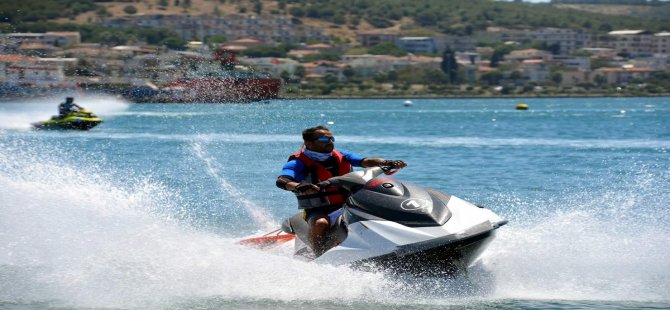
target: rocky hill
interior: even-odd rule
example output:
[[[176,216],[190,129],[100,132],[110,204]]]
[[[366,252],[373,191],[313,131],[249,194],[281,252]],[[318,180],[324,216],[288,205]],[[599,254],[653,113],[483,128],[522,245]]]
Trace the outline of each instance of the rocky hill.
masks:
[[[644,19],[670,19],[670,5],[655,6],[649,5],[625,5],[603,4],[557,4],[553,7],[564,9],[571,9],[599,14],[623,16],[632,16]]]
[[[378,29],[401,30],[409,35],[422,36],[438,33],[466,36],[490,26],[584,28],[601,33],[616,29],[644,29],[652,31],[670,31],[670,19],[646,18],[670,9],[670,4],[666,3],[649,6],[644,5],[538,4],[484,0],[416,0],[412,1],[394,0],[333,0],[329,1],[313,0],[136,0],[114,1],[92,0],[22,0],[22,1],[0,1],[0,20],[9,21],[10,28],[5,24],[1,31],[20,31],[23,24],[53,21],[63,24],[72,23],[80,25],[92,23],[104,19],[143,14],[181,15],[186,14],[193,16],[238,14],[255,15],[290,15],[302,23],[324,29],[327,34],[354,41],[356,32]]]

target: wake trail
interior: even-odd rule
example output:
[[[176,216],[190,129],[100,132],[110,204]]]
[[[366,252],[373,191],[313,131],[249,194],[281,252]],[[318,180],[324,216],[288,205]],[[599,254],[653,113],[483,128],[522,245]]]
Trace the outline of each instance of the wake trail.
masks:
[[[249,199],[225,178],[220,172],[222,168],[215,158],[214,158],[205,151],[201,143],[197,142],[192,142],[190,145],[195,155],[206,164],[207,173],[217,181],[222,191],[228,195],[235,202],[239,203],[251,217],[255,224],[263,230],[271,230],[276,228],[278,224],[273,219],[266,210]]]

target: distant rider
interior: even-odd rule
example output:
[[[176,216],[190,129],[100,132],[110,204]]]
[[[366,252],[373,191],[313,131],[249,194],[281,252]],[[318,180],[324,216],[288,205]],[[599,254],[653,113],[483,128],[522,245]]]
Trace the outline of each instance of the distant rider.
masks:
[[[342,207],[347,197],[341,188],[329,187],[322,190],[315,184],[335,176],[340,176],[353,171],[352,166],[361,167],[372,167],[382,165],[390,166],[397,169],[406,167],[406,163],[401,160],[386,160],[382,158],[364,158],[348,152],[334,150],[334,144],[335,138],[329,129],[323,126],[318,126],[306,129],[302,133],[304,144],[300,151],[291,155],[282,170],[276,182],[277,186],[282,189],[295,192],[298,202],[298,207],[304,210],[304,217],[310,226],[309,239],[312,249],[317,257],[324,253],[329,247],[327,236],[331,223],[328,215]]]
[[[66,97],[64,102],[60,103],[58,107],[59,115],[60,119],[71,113],[76,112],[83,110],[84,109],[80,106],[74,103],[74,98],[72,97]]]

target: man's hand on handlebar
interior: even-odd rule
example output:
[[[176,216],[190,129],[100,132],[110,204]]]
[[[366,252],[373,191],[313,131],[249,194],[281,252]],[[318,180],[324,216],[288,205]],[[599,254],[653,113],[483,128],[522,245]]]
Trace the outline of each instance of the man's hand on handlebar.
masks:
[[[319,191],[320,189],[320,187],[316,185],[306,182],[301,182],[300,184],[295,187],[295,191],[302,193],[315,193]]]
[[[385,174],[389,175],[395,173],[399,169],[406,167],[407,165],[404,161],[400,160],[383,160],[379,165],[379,167],[383,170]]]
[[[385,160],[379,165],[382,166],[387,166],[394,169],[398,169],[406,167],[407,165],[404,161],[400,160]]]

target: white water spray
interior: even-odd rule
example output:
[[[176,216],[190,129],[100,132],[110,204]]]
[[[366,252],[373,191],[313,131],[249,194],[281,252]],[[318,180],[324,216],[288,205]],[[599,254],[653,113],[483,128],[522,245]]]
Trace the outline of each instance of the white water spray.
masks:
[[[522,206],[501,196],[500,203],[519,210],[508,211],[512,217],[509,225],[499,230],[498,238],[484,255],[483,263],[496,277],[496,297],[518,299],[594,300],[669,301],[670,295],[670,232],[667,224],[670,219],[670,210],[664,205],[670,198],[670,193],[666,190],[670,175],[670,171],[654,175],[636,167],[639,171],[625,175],[626,191],[614,191],[607,188],[608,182],[614,182],[615,178],[604,181],[600,191],[565,194],[546,201],[538,201]],[[513,212],[538,208],[532,213]]]
[[[175,303],[211,298],[230,300],[272,299],[281,301],[335,299],[352,300],[365,299],[368,293],[383,294],[386,285],[381,275],[356,273],[346,268],[338,268],[306,263],[237,245],[235,240],[200,231],[176,221],[165,210],[178,209],[169,205],[178,204],[179,198],[174,196],[171,190],[151,180],[133,181],[127,177],[91,168],[101,163],[80,162],[75,165],[60,161],[53,161],[47,154],[60,150],[36,148],[22,144],[3,144],[0,139],[0,263],[0,303],[27,304],[47,304],[51,306],[80,307],[166,307]],[[319,294],[314,293],[314,287],[319,287]]]
[[[399,283],[382,275],[307,263],[237,245],[235,240],[198,230],[176,220],[171,212],[181,205],[175,191],[158,182],[104,169],[107,164],[90,160],[67,162],[67,151],[0,139],[0,302],[72,307],[169,307],[181,302],[197,304],[199,300],[217,298],[224,300],[273,300],[283,302],[366,302],[395,305],[450,305],[454,298],[449,293],[457,289],[458,283],[444,283],[430,289],[446,293],[426,296],[422,283]],[[612,300],[669,301],[670,293],[668,211],[663,204],[670,199],[666,190],[670,174],[650,174],[642,170],[627,173],[623,178],[631,178],[627,192],[613,192],[607,189],[609,180],[602,183],[603,189],[585,193],[569,193],[534,203],[500,197],[500,204],[511,206],[506,217],[512,221],[503,227],[485,255],[482,266],[492,276],[481,281],[493,281],[493,293],[473,297],[491,299]],[[216,179],[223,169],[197,143],[191,146]],[[234,200],[236,196],[225,190],[226,181],[221,187]],[[48,154],[65,154],[57,159]],[[266,223],[262,215],[257,223]]]

